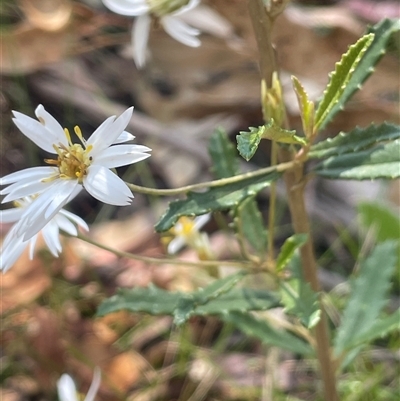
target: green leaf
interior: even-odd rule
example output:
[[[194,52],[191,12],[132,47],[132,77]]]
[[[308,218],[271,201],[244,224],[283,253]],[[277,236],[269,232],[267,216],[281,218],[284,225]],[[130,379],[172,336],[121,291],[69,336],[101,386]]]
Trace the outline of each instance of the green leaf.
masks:
[[[239,135],[236,136],[237,142],[237,148],[241,156],[248,162],[254,155],[262,138],[262,135],[264,131],[264,125],[258,128],[250,127],[250,132],[246,132],[242,131]]]
[[[396,251],[397,245],[395,241],[388,241],[377,245],[369,257],[361,263],[359,275],[355,280],[349,301],[343,314],[343,318],[335,339],[334,353],[337,357],[342,353],[351,349],[352,344],[358,343],[360,338],[370,331],[375,325],[379,315],[388,300],[387,295],[390,285],[390,281],[396,262]]]
[[[276,267],[277,272],[281,271],[291,260],[296,250],[298,249],[307,242],[308,236],[307,234],[294,234],[294,235],[286,239],[283,245],[277,258]]]
[[[107,314],[122,310],[127,310],[131,312],[143,312],[155,315],[173,315],[175,324],[182,324],[189,318],[194,315],[205,315],[227,313],[234,311],[265,310],[279,305],[279,299],[276,294],[265,290],[256,290],[245,288],[233,288],[240,279],[244,278],[245,273],[240,273],[221,279],[217,280],[208,286],[191,293],[173,292],[167,291],[151,285],[147,288],[119,289],[117,294],[104,301],[100,306],[97,313],[98,316],[103,316]]]
[[[262,214],[260,212],[255,199],[252,197],[245,200],[238,206],[236,210],[235,223],[238,233],[241,238],[245,238],[260,257],[261,259],[266,254],[267,244],[267,233],[264,227]]]
[[[367,150],[341,155],[333,156],[327,159],[316,166],[314,170],[316,174],[324,177],[338,179],[351,179],[360,180],[382,178],[396,178],[400,176],[400,153],[399,148],[400,144],[400,140],[396,140],[382,145],[377,146]]]
[[[384,123],[380,125],[375,125],[373,124],[366,128],[357,127],[349,133],[344,133],[342,132],[334,138],[329,138],[312,146],[308,154],[309,158],[322,158],[337,155],[355,152],[367,148],[380,142],[395,140],[400,138],[400,127],[392,124]]]
[[[304,134],[308,137],[313,134],[314,122],[314,102],[310,101],[307,93],[302,85],[298,79],[294,76],[291,76],[292,80],[294,89],[298,100],[302,122]]]
[[[351,45],[346,53],[341,58],[340,62],[336,63],[335,71],[330,76],[330,80],[316,111],[315,120],[315,124],[316,128],[321,128],[332,118],[331,114],[334,106],[339,105],[339,109],[344,104],[342,96],[361,59],[372,42],[375,35],[371,33],[360,38],[355,44]]]
[[[376,239],[379,243],[390,239],[398,240],[400,237],[400,221],[399,217],[385,206],[375,202],[360,202],[357,207],[360,218],[363,225],[369,228],[373,227]]]
[[[282,302],[285,306],[285,312],[286,312],[295,316],[300,320],[303,325],[309,329],[313,328],[319,321],[321,312],[319,306],[318,294],[312,290],[310,284],[300,279],[293,279],[289,281],[281,283],[281,288]]]
[[[361,86],[371,74],[374,70],[374,67],[385,53],[389,40],[393,33],[400,30],[400,19],[384,19],[369,30],[374,36],[373,40],[366,51],[348,80],[340,96],[330,109],[329,113],[325,114],[323,121],[319,125],[320,129],[324,128],[329,121],[343,108],[345,104],[357,90],[359,90]]]
[[[238,174],[239,168],[239,161],[237,152],[233,144],[229,140],[227,133],[221,128],[217,128],[211,136],[208,149],[213,163],[212,169],[216,178],[218,179],[230,177]]]
[[[259,339],[265,344],[278,347],[298,354],[307,355],[311,355],[313,352],[311,346],[288,332],[284,330],[275,329],[268,321],[260,319],[248,313],[236,312],[232,312],[228,314],[221,315],[221,318],[225,321],[230,322],[246,334],[250,336],[253,336]]]
[[[394,313],[378,321],[368,330],[359,336],[355,338],[350,340],[348,344],[348,349],[352,348],[369,343],[379,338],[383,338],[393,331],[400,331],[400,309],[397,309]]]
[[[262,138],[282,143],[295,144],[306,144],[306,140],[296,135],[296,131],[291,131],[283,129],[276,125],[272,118],[267,124],[259,127],[258,128],[250,127],[250,132],[241,131],[239,135],[236,136],[237,142],[237,148],[241,156],[247,161],[251,159],[255,153]]]
[[[158,232],[166,231],[173,227],[177,221],[182,216],[195,216],[207,213],[211,211],[225,210],[234,207],[247,198],[255,195],[260,191],[270,185],[271,182],[276,180],[280,177],[280,173],[274,172],[262,176],[241,179],[240,181],[220,187],[214,187],[205,192],[189,192],[186,199],[171,202],[167,211],[156,225],[155,228]]]

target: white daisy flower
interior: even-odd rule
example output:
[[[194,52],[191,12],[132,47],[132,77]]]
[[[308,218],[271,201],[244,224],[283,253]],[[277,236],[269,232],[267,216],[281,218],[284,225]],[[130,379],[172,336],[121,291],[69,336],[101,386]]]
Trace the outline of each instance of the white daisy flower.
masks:
[[[77,393],[76,387],[72,378],[67,374],[63,374],[57,383],[58,396],[60,401],[77,401],[82,400]],[[96,368],[94,372],[93,380],[84,401],[94,401],[95,397],[100,385],[101,379],[101,374],[100,369]]]
[[[28,240],[49,222],[67,202],[83,188],[87,190],[93,197],[105,203],[121,206],[130,204],[133,195],[123,180],[109,169],[138,162],[150,156],[147,152],[152,151],[148,147],[139,145],[125,144],[119,144],[135,138],[130,134],[124,131],[132,116],[133,108],[129,108],[117,118],[113,116],[105,120],[93,133],[87,141],[83,137],[79,127],[75,126],[74,130],[81,143],[73,143],[68,129],[63,129],[59,123],[40,104],[35,111],[38,121],[23,114],[15,111],[13,120],[22,133],[44,150],[55,155],[56,159],[45,159],[48,166],[28,168],[8,175],[0,179],[0,185],[10,185],[0,191],[0,195],[6,195],[2,203],[11,201],[34,194],[39,194],[38,198],[26,209],[21,218],[17,234],[24,232],[24,241]]]
[[[184,15],[195,8],[200,2],[200,0],[103,0],[103,3],[113,12],[124,15],[137,17],[132,30],[133,57],[138,68],[142,68],[145,64],[147,44],[149,35],[151,20],[152,16],[156,18],[168,34],[176,40],[190,47],[198,47],[201,43],[197,36],[200,34],[200,31],[184,21]]]
[[[88,232],[89,228],[85,221],[76,215],[62,209],[42,228],[41,233],[46,244],[52,254],[57,258],[62,249],[59,237],[59,233],[60,229],[72,236],[78,235],[76,224]],[[4,273],[13,266],[16,261],[21,255],[25,249],[29,246],[29,256],[32,261],[35,247],[38,235],[38,233],[25,242],[22,235],[18,235],[18,223],[16,223],[9,231],[4,239],[0,252],[0,269]],[[0,211],[0,221],[3,223],[11,223],[18,222],[27,207],[32,204],[34,197],[26,197],[13,203],[18,207]]]
[[[209,213],[204,215],[199,216],[194,219],[189,218],[185,216],[181,217],[171,230],[171,233],[174,237],[168,245],[167,250],[168,254],[175,254],[186,245],[187,245],[198,252],[200,256],[210,256],[210,246],[207,234],[205,233],[200,233],[199,230],[210,220],[211,214]],[[208,260],[208,257],[204,258]]]

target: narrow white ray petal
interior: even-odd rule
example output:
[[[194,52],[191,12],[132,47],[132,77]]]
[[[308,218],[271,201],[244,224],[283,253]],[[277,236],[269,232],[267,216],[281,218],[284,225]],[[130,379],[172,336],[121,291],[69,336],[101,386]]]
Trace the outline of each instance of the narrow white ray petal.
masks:
[[[14,237],[11,242],[8,246],[3,245],[0,256],[0,269],[4,273],[10,269],[15,263],[27,247],[28,243],[23,241],[21,237]],[[5,241],[7,239],[7,235],[6,237]],[[6,241],[9,242],[11,241]]]
[[[135,163],[145,159],[152,155],[143,152],[150,151],[150,149],[144,146],[138,145],[115,145],[103,151],[96,159],[95,164],[101,165],[108,168],[113,168],[123,166],[129,164]]]
[[[59,211],[68,201],[78,182],[74,180],[60,180],[62,181],[56,182],[37,198],[26,209],[21,219],[18,224],[18,235],[23,235],[23,239],[27,240],[40,231]]]
[[[194,9],[184,13],[178,17],[186,23],[198,29],[202,32],[205,32],[217,37],[225,39],[231,38],[234,34],[234,29],[231,23],[224,18],[208,6],[204,5],[200,5]]]
[[[38,194],[44,191],[49,187],[50,187],[52,183],[48,181],[44,182],[42,181],[38,181],[28,182],[24,181],[20,183],[15,183],[4,189],[0,193],[1,195],[8,194],[3,200],[2,203],[13,201],[27,196]]]
[[[123,131],[121,135],[115,140],[113,144],[117,144],[122,143],[136,139],[135,138],[135,136],[126,131]]]
[[[193,47],[197,47],[201,45],[201,41],[197,37],[200,33],[200,31],[196,29],[191,27],[177,17],[170,16],[166,15],[160,19],[160,22],[167,33],[176,40],[188,46]]]
[[[151,18],[149,14],[144,14],[138,17],[137,17],[133,24],[132,31],[132,40],[131,40],[133,47],[133,57],[137,68],[141,69],[145,66],[146,60],[146,53],[148,41],[150,30]]]
[[[116,116],[111,116],[104,121],[92,134],[88,139],[87,142],[87,146],[91,145],[94,148],[91,154],[94,156],[98,145],[98,143],[102,141],[102,139],[110,129],[112,125],[115,120]]]
[[[133,107],[130,107],[121,114],[112,124],[107,130],[102,130],[98,135],[98,139],[94,145],[93,143],[93,150],[91,153],[93,160],[105,149],[109,147],[121,134],[125,129],[129,122],[132,116],[133,111]]]
[[[124,15],[132,16],[136,16],[141,15],[149,11],[149,7],[146,0],[103,0],[103,2],[107,8],[116,13]]]
[[[54,221],[60,230],[61,230],[72,236],[76,236],[78,233],[76,226],[71,222],[68,218],[61,214],[62,209],[53,219],[52,221]]]
[[[34,235],[29,241],[27,241],[29,244],[29,259],[32,260],[33,260],[35,247],[36,245],[38,235]]]
[[[190,0],[188,4],[182,7],[173,13],[169,14],[172,16],[179,16],[183,14],[188,12],[188,11],[193,9],[199,5],[201,0]]]
[[[211,217],[211,213],[207,213],[207,214],[202,215],[195,218],[194,223],[194,229],[198,230],[201,228],[209,221]]]
[[[23,180],[28,179],[32,180],[43,179],[57,174],[58,170],[57,168],[44,166],[42,167],[35,167],[29,168],[12,173],[0,178],[0,185],[6,185]]]
[[[69,375],[65,374],[64,373],[58,381],[57,384],[58,395],[59,401],[78,401],[76,389],[75,385],[72,379]]]
[[[54,117],[49,113],[45,109],[42,105],[39,105],[35,111],[36,116],[42,121],[44,126],[48,132],[48,136],[55,136],[55,145],[60,143],[68,147],[68,141],[66,136],[62,127]]]
[[[13,111],[15,118],[12,119],[14,123],[23,134],[31,140],[38,146],[44,150],[52,154],[56,153],[53,147],[53,143],[57,143],[57,136],[49,133],[49,131],[38,121],[34,119],[16,111]]]
[[[168,253],[172,255],[177,253],[179,250],[183,248],[186,243],[183,237],[179,236],[178,236],[171,240],[172,241],[168,244],[167,251]]]
[[[101,380],[101,372],[100,370],[97,366],[94,371],[94,374],[92,382],[84,401],[94,401],[97,392],[100,386]]]
[[[106,168],[98,165],[93,165],[88,168],[88,173],[84,180],[83,184],[86,190],[95,198],[105,203],[120,206],[124,206],[130,204],[133,196],[126,184],[115,174]]]
[[[82,228],[87,231],[89,231],[89,228],[87,224],[83,219],[76,215],[64,209],[61,209],[59,213],[64,216],[68,218],[70,220],[75,223]]]
[[[22,214],[24,210],[24,209],[19,207],[17,208],[13,208],[0,211],[0,222],[3,223],[12,223],[18,221],[21,217]]]
[[[41,232],[43,236],[43,238],[48,248],[52,254],[53,256],[58,257],[59,253],[63,252],[62,251],[62,248],[59,237],[59,230],[58,226],[54,220],[54,219],[48,223],[42,230]]]

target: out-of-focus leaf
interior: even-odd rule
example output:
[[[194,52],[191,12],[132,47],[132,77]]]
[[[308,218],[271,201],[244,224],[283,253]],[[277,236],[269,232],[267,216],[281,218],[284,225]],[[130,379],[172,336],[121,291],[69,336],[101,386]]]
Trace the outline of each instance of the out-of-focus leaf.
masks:
[[[359,274],[354,283],[350,298],[343,314],[343,318],[335,339],[334,352],[336,356],[351,349],[352,344],[358,343],[360,338],[370,331],[377,323],[379,315],[388,300],[387,296],[387,292],[390,286],[390,281],[396,262],[396,251],[397,245],[395,241],[387,241],[377,245],[369,257],[361,263]]]
[[[235,312],[230,312],[232,313],[221,315],[222,319],[233,324],[247,335],[256,337],[265,344],[278,347],[302,355],[311,355],[313,352],[311,346],[288,332],[284,330],[279,330],[275,328],[267,321],[256,317],[249,313]]]
[[[277,258],[276,267],[277,272],[281,271],[291,260],[296,250],[307,242],[308,234],[295,234],[290,237],[286,239],[283,245]]]
[[[367,150],[341,155],[333,156],[327,159],[316,166],[314,170],[316,174],[324,177],[338,179],[348,179],[361,180],[383,178],[393,179],[400,176],[400,140],[396,140],[382,145],[377,146]]]
[[[375,125],[373,124],[368,127],[364,128],[357,127],[349,133],[341,133],[333,138],[329,138],[312,146],[308,155],[311,158],[322,158],[337,155],[355,152],[366,148],[380,142],[395,140],[400,138],[400,128],[399,126],[387,123],[384,123],[380,125]]]
[[[364,226],[373,228],[377,241],[382,242],[391,239],[398,240],[400,237],[400,221],[399,216],[392,212],[386,207],[378,203],[366,202],[362,202],[357,205],[359,215]]]
[[[247,198],[255,195],[260,191],[270,185],[271,182],[276,180],[280,177],[280,173],[273,172],[263,176],[250,178],[246,178],[234,183],[219,187],[214,187],[205,192],[189,192],[186,199],[171,202],[167,210],[155,227],[158,232],[166,231],[173,227],[177,221],[182,216],[195,216],[207,213],[213,211],[225,210],[234,207]]]
[[[239,168],[239,161],[237,152],[235,148],[231,142],[230,142],[226,132],[221,127],[215,130],[210,139],[209,146],[209,151],[213,164],[212,169],[217,179],[225,178],[233,176],[238,174]]]
[[[239,205],[236,211],[235,224],[237,228],[237,231],[241,238],[245,238],[260,257],[266,254],[267,244],[267,233],[263,222],[263,218],[258,208],[256,200],[252,197],[245,200]]]

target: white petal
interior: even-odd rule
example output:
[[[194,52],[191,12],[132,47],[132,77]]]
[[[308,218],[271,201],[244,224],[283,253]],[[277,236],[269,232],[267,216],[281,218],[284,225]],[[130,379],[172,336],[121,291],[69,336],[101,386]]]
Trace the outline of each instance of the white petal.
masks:
[[[172,239],[170,243],[168,244],[167,251],[169,254],[176,254],[179,250],[183,248],[183,247],[186,243],[183,237],[181,236],[177,236],[173,239]]]
[[[115,174],[106,168],[98,165],[93,165],[88,168],[88,173],[84,180],[83,184],[86,190],[95,198],[105,203],[120,206],[124,206],[130,204],[133,196],[126,184]]]
[[[0,211],[0,222],[3,223],[12,223],[18,221],[21,217],[22,214],[24,210],[24,209],[19,207],[17,208],[13,208]]]
[[[56,153],[53,147],[53,144],[57,143],[57,136],[52,134],[38,121],[34,119],[16,111],[13,111],[15,118],[12,119],[15,124],[23,134],[31,140],[38,146],[44,150],[52,154]]]
[[[172,16],[182,15],[183,14],[193,9],[199,5],[201,0],[190,0],[188,4],[182,7],[173,13],[169,14]]]
[[[149,14],[144,14],[135,19],[133,24],[132,33],[133,56],[136,66],[140,69],[144,67],[146,62],[146,53],[149,35],[150,30],[151,18]]]
[[[33,260],[35,247],[36,245],[38,235],[35,235],[28,241],[29,245],[29,259],[32,260]]]
[[[78,401],[75,384],[70,376],[64,373],[58,381],[57,384],[58,395],[59,401]]]
[[[151,155],[143,152],[151,151],[151,149],[145,146],[139,145],[115,145],[103,151],[96,159],[95,164],[101,165],[108,168],[113,168],[123,166],[129,164],[135,163],[145,159]]]
[[[60,143],[66,146],[68,145],[68,141],[66,136],[62,127],[52,115],[46,111],[42,105],[39,105],[35,111],[36,116],[43,121],[43,125],[46,129],[48,131],[48,135],[52,135],[55,139],[55,145]]]
[[[103,2],[107,8],[116,13],[124,15],[133,16],[138,16],[149,12],[149,7],[146,0],[103,0]]]
[[[27,240],[40,231],[59,211],[70,199],[71,195],[79,184],[74,180],[60,180],[54,182],[52,186],[50,187],[37,198],[32,203],[29,207],[27,207],[21,219],[18,224],[18,235],[23,235],[24,240]]]
[[[89,143],[93,145],[93,149],[91,153],[93,160],[105,149],[109,147],[124,131],[130,120],[132,116],[133,111],[133,107],[130,107],[121,114],[107,129],[103,129],[96,134],[96,138],[94,142]],[[89,138],[88,144],[91,139]]]
[[[104,121],[92,134],[87,141],[87,146],[91,145],[95,149],[91,152],[95,152],[98,145],[98,143],[102,141],[103,136],[106,136],[115,120],[116,116],[111,116]]]
[[[84,400],[85,401],[94,401],[95,397],[96,394],[99,388],[101,381],[101,372],[100,370],[97,366],[94,371],[94,375],[93,378],[92,383]]]
[[[122,143],[136,139],[135,138],[135,136],[126,131],[123,131],[121,135],[115,140],[113,144],[117,144]]]
[[[62,249],[62,248],[59,237],[59,229],[57,224],[54,219],[48,223],[42,230],[41,232],[43,236],[44,240],[46,244],[53,256],[58,257],[59,253],[61,253]]]
[[[232,24],[212,9],[206,5],[202,5],[197,7],[189,12],[186,12],[178,17],[183,21],[192,26],[199,29],[201,32],[205,32],[217,37],[225,39],[231,38],[234,34],[234,29]]]
[[[15,231],[14,226],[8,233],[4,239],[1,250],[0,259],[0,269],[4,273],[11,268],[24,251],[28,244],[28,242],[22,240],[22,238],[17,236]]]
[[[204,226],[210,219],[211,217],[211,213],[209,213],[199,216],[197,216],[194,221],[194,229],[198,230]]]
[[[199,35],[200,31],[196,29],[191,27],[177,17],[170,16],[166,15],[160,19],[160,22],[164,28],[167,33],[176,40],[188,46],[193,47],[197,47],[201,45],[201,41],[195,36]]]
[[[72,236],[76,236],[78,233],[76,226],[67,218],[63,215],[61,213],[62,209],[53,219],[52,221],[54,221],[60,230],[61,230]]]
[[[23,180],[23,181],[15,183],[0,191],[0,195],[9,194],[3,199],[2,203],[13,201],[27,196],[38,194],[46,190],[50,186],[53,184],[49,181],[31,181]]]
[[[75,223],[82,228],[87,231],[89,231],[89,228],[87,224],[83,219],[76,215],[64,209],[61,209],[59,213]],[[66,231],[62,226],[59,227]]]
[[[51,176],[57,173],[58,169],[53,167],[42,166],[44,167],[35,167],[22,170],[15,172],[5,176],[0,179],[0,185],[5,185],[26,179],[36,180],[37,179],[43,179]]]

